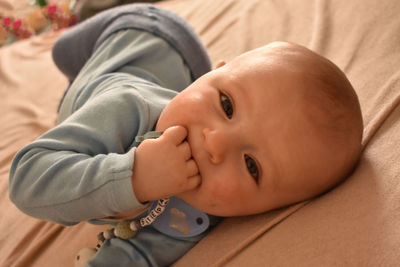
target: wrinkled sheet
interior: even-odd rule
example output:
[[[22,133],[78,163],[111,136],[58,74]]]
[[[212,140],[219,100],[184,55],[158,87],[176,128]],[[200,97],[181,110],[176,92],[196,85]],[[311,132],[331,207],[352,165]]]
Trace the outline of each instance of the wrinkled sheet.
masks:
[[[400,120],[400,15],[400,3],[396,0],[313,0],[279,0],[170,0],[157,4],[180,14],[192,24],[203,40],[214,63],[221,59],[228,61],[243,52],[275,40],[281,40],[299,43],[329,58],[345,71],[358,93],[362,108],[365,126],[362,157],[355,171],[347,180],[331,191],[315,199],[256,216],[229,218],[222,223],[179,261],[175,266],[210,266],[215,265],[248,266],[395,266],[400,261]],[[32,218],[20,212],[8,199],[8,173],[12,158],[19,149],[55,125],[57,105],[68,82],[56,68],[51,59],[51,47],[60,32],[38,36],[0,48],[0,218],[0,266],[71,266],[77,251],[83,247],[94,247],[97,234],[105,226],[95,226],[85,223],[70,227],[64,227]],[[0,0],[0,15],[25,14],[29,9],[25,0]]]

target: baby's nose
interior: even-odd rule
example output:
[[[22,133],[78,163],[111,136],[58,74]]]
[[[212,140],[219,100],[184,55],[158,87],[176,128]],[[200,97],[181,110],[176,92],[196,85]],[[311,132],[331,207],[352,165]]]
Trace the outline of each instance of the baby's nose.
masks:
[[[209,160],[214,164],[218,164],[222,162],[224,159],[228,150],[230,140],[228,134],[225,133],[225,131],[219,130],[211,130],[208,128],[204,128],[203,130],[204,142],[204,148],[206,152],[207,152],[209,156]]]

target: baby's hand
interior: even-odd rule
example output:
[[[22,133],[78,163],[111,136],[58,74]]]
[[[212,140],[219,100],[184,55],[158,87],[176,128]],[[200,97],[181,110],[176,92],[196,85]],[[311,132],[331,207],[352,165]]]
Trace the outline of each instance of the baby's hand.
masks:
[[[199,185],[201,180],[196,163],[191,157],[191,150],[189,144],[185,139],[187,136],[187,130],[181,126],[175,126],[168,128],[158,139],[148,139],[143,141],[136,150],[135,155],[135,160],[133,169],[132,184],[137,199],[141,202],[150,201],[172,196],[193,189]]]

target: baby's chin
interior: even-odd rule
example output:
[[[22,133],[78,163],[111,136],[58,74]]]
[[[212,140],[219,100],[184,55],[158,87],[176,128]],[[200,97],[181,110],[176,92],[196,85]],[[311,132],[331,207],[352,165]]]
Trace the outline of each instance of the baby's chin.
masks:
[[[201,185],[201,182],[199,185],[194,188],[188,190],[175,195],[175,197],[177,197],[183,200],[189,204],[192,204],[188,202],[195,202],[195,199],[197,199],[200,189]]]

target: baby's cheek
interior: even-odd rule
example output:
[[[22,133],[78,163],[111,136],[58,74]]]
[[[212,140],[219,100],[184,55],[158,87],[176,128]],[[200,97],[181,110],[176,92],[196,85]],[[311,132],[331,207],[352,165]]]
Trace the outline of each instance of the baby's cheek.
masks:
[[[220,180],[213,185],[210,190],[210,195],[216,205],[229,205],[234,204],[237,199],[239,195],[238,188],[234,183],[230,183],[229,181]]]

